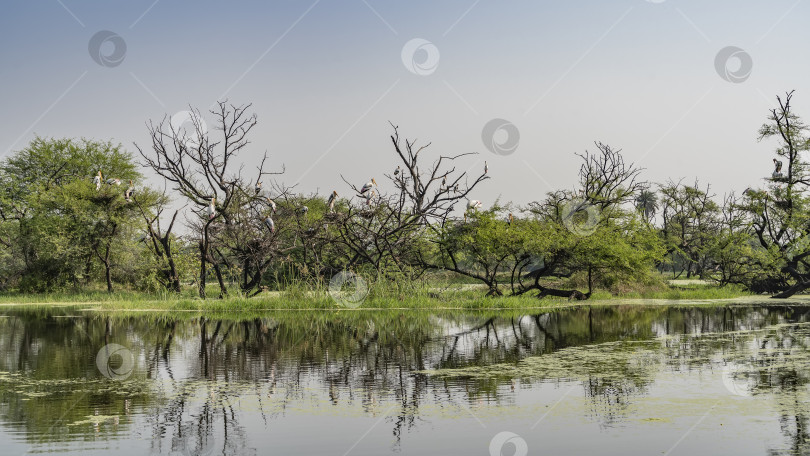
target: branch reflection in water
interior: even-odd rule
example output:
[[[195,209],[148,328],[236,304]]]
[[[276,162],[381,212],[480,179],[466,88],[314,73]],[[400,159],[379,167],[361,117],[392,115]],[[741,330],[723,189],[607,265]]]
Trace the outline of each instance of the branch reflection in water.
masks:
[[[610,306],[577,308],[525,315],[517,313],[480,314],[367,312],[275,312],[253,315],[192,316],[161,314],[101,314],[59,310],[8,310],[0,321],[0,423],[31,445],[46,445],[67,450],[91,441],[103,444],[149,435],[151,452],[159,454],[255,454],[262,430],[291,417],[348,417],[381,419],[393,438],[390,450],[398,449],[407,435],[434,420],[469,418],[502,407],[513,407],[520,392],[546,383],[578,385],[587,405],[583,415],[604,430],[632,422],[639,406],[657,384],[671,376],[696,372],[717,374],[730,395],[768,397],[774,405],[784,441],[771,454],[800,454],[808,449],[808,380],[810,328],[802,324],[810,318],[810,307],[666,307]],[[95,363],[99,350],[110,343],[122,345],[132,352],[135,368],[130,377],[116,380],[104,376]]]

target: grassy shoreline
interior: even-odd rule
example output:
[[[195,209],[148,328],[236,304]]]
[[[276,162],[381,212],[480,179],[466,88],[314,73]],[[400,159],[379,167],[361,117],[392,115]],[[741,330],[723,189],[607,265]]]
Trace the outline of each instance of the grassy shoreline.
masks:
[[[713,305],[746,304],[786,305],[791,304],[810,304],[810,296],[799,296],[786,300],[775,300],[766,295],[756,295],[729,288],[698,286],[675,287],[665,290],[642,293],[638,292],[615,295],[598,291],[590,300],[578,301],[548,297],[541,299],[531,296],[484,297],[478,289],[464,288],[440,293],[430,292],[420,292],[408,294],[385,293],[371,294],[358,305],[344,305],[331,298],[327,293],[314,291],[307,293],[270,292],[251,298],[235,296],[222,299],[215,298],[204,300],[192,296],[156,295],[128,292],[108,294],[103,292],[79,294],[66,293],[35,295],[12,294],[0,295],[0,310],[21,307],[36,308],[63,307],[89,311],[189,312],[294,311],[362,311],[385,310],[449,311],[454,310],[469,311],[542,310],[589,306],[645,305],[709,306]]]

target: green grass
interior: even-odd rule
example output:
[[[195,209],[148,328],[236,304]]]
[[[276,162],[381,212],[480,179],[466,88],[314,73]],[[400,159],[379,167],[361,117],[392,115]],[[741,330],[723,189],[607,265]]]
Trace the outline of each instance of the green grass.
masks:
[[[689,285],[685,286],[671,286],[664,290],[635,291],[613,295],[606,292],[598,291],[590,298],[594,300],[629,299],[657,299],[680,300],[724,299],[728,299],[755,295],[749,292],[744,291],[741,287],[733,286],[720,287],[712,285]]]
[[[467,283],[459,275],[443,272],[433,272],[416,281],[368,280],[368,294],[359,307],[369,309],[402,309],[425,310],[456,309],[476,311],[487,310],[502,311],[508,309],[544,309],[577,305],[607,305],[649,300],[700,301],[711,300],[724,300],[754,296],[737,286],[718,287],[715,282],[695,280],[673,280],[665,275],[654,274],[646,284],[617,284],[613,293],[599,288],[588,301],[570,301],[566,298],[548,297],[537,299],[534,292],[522,296],[486,297],[486,286]],[[0,306],[23,305],[69,306],[79,308],[103,310],[151,310],[229,312],[259,311],[271,309],[304,310],[347,309],[331,298],[323,284],[317,285],[303,281],[292,281],[283,286],[284,290],[264,292],[253,298],[243,296],[236,284],[229,286],[229,296],[219,300],[219,288],[215,282],[209,282],[206,290],[208,299],[204,301],[198,297],[196,285],[185,284],[180,294],[165,291],[153,293],[124,290],[109,293],[100,285],[82,290],[40,294],[20,293],[0,293]],[[546,284],[554,288],[583,290],[584,286],[583,277]],[[508,295],[510,288],[508,281],[501,284],[501,290]]]
[[[628,286],[628,291],[617,293],[599,290],[587,301],[570,301],[566,298],[548,297],[537,299],[534,292],[523,296],[485,297],[486,288],[481,285],[459,283],[454,276],[435,275],[418,282],[369,282],[369,293],[358,306],[345,306],[332,299],[326,289],[314,287],[303,282],[290,283],[284,291],[265,292],[251,299],[241,295],[237,286],[230,286],[230,297],[219,299],[219,287],[211,283],[207,288],[208,300],[199,299],[195,286],[186,285],[180,294],[165,292],[151,294],[126,290],[108,294],[103,288],[79,292],[65,292],[42,294],[8,293],[0,295],[0,306],[52,307],[67,306],[71,308],[104,311],[143,311],[235,313],[258,312],[269,310],[351,310],[359,309],[401,309],[435,311],[441,310],[492,311],[563,308],[578,305],[644,304],[650,300],[681,301],[685,304],[711,305],[710,300],[724,300],[755,297],[738,286],[718,287],[714,282],[652,280],[649,285]],[[562,288],[583,288],[572,284],[561,283],[551,285]],[[510,293],[507,283],[501,290],[505,293]],[[717,304],[729,304],[721,301]]]
[[[532,295],[520,296],[486,297],[484,288],[446,285],[442,287],[433,287],[402,285],[396,287],[372,285],[368,295],[359,305],[359,309],[388,309],[431,310],[454,309],[469,311],[499,311],[513,309],[545,309],[575,305],[593,305],[628,304],[636,300],[641,304],[648,300],[665,300],[686,301],[719,300],[753,296],[736,287],[718,287],[714,285],[697,283],[640,291],[634,291],[615,295],[604,291],[597,291],[589,301],[570,301],[565,298],[547,297],[539,300]],[[218,300],[218,288],[212,286],[208,291],[209,299],[202,300],[196,296],[196,290],[189,287],[178,295],[169,293],[151,294],[125,291],[109,294],[100,290],[81,293],[24,294],[16,293],[0,295],[0,305],[20,305],[28,307],[68,306],[74,308],[104,311],[167,311],[172,312],[199,311],[223,313],[260,311],[277,309],[294,310],[354,310],[355,306],[345,306],[333,300],[325,290],[303,290],[299,287],[292,287],[289,291],[264,293],[252,298],[237,295]]]

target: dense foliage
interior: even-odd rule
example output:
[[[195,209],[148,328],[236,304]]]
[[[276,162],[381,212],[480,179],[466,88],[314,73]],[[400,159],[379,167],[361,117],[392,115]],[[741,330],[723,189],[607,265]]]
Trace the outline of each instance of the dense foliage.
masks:
[[[259,121],[246,107],[220,103],[210,114],[217,120],[210,133],[198,111],[190,111],[191,128],[184,132],[167,120],[147,124],[152,144],[137,147],[139,158],[113,143],[84,140],[38,138],[0,163],[0,290],[39,291],[91,287],[102,282],[110,292],[116,287],[177,292],[192,285],[204,299],[208,281],[216,280],[222,297],[234,291],[250,297],[269,289],[324,286],[339,271],[351,271],[372,280],[401,286],[440,272],[486,285],[488,295],[533,295],[588,299],[597,288],[617,291],[635,284],[654,284],[658,273],[706,279],[785,297],[810,288],[810,207],[808,167],[804,157],[810,146],[806,126],[791,109],[792,93],[785,95],[760,130],[760,140],[776,140],[776,169],[762,188],[749,188],[741,195],[716,196],[709,185],[672,181],[656,185],[642,180],[642,170],[624,161],[621,151],[597,142],[594,151],[580,155],[582,163],[574,189],[554,191],[524,207],[497,201],[487,208],[472,198],[489,178],[486,167],[471,175],[471,154],[435,155],[429,146],[401,138],[396,125],[390,138],[393,151],[391,166],[365,185],[347,184],[326,196],[300,194],[283,185],[284,165],[269,166],[266,154],[252,171],[240,155],[249,148],[249,134]],[[146,186],[141,166],[165,180],[167,189],[163,194]]]

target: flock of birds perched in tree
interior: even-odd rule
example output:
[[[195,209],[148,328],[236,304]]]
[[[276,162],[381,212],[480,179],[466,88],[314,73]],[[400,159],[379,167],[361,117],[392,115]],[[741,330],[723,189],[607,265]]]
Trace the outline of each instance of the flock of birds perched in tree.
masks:
[[[264,201],[269,209],[263,219],[263,223],[271,233],[275,233],[276,227],[272,217],[277,211],[277,203],[268,196],[264,196]],[[370,207],[373,196],[377,193],[377,181],[373,178],[361,186],[357,195],[366,200],[366,205]],[[119,187],[122,179],[116,178],[104,178],[100,169],[92,181],[99,192],[103,184]],[[212,196],[205,211],[208,220],[212,220],[217,216],[216,196]],[[467,200],[466,208],[464,215],[465,222],[469,212],[479,210],[484,204],[479,200]],[[333,191],[326,202],[330,214],[335,213],[335,206],[338,196],[338,191]],[[133,181],[129,179],[129,186],[124,193],[124,198],[127,203],[131,202],[135,192]],[[254,190],[255,196],[261,197],[262,187],[262,182],[258,181],[255,185]],[[513,215],[509,213],[505,221],[511,225],[514,219]],[[309,207],[303,206],[298,209],[303,214],[308,213]],[[393,176],[398,176],[403,172],[398,165]],[[442,188],[448,188],[446,175],[442,181]],[[488,174],[488,165],[485,160],[483,173]],[[459,192],[458,183],[451,190],[455,193]],[[141,240],[147,239],[149,235],[145,235]]]
[[[100,191],[102,183],[112,186],[120,186],[122,181],[118,178],[109,178],[104,180],[101,169],[97,174],[93,179],[93,182],[96,187],[96,191]],[[135,190],[134,185],[132,180],[129,180],[129,186],[124,193],[124,197],[127,202],[131,202],[132,198],[135,194]]]

